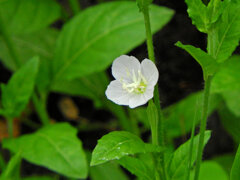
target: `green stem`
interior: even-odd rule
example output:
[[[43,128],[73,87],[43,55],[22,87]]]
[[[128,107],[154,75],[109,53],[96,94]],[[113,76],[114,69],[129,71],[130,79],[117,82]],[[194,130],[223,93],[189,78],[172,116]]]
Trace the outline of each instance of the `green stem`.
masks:
[[[1,153],[0,151],[0,169],[2,173],[6,167],[6,164],[2,154]]]
[[[205,81],[205,85],[203,99],[203,106],[202,117],[200,127],[200,137],[198,147],[197,155],[196,168],[195,173],[194,180],[198,180],[200,169],[200,167],[202,159],[204,143],[204,135],[206,128],[208,112],[209,99],[210,91],[211,82],[212,76],[208,77],[207,78]]]
[[[74,15],[78,14],[81,10],[81,6],[78,0],[69,0],[69,3],[71,8]]]
[[[138,122],[136,118],[133,113],[133,111],[129,108],[128,107],[128,112],[130,119],[132,130],[132,132],[138,136],[140,136],[140,130],[138,124]]]
[[[21,63],[20,59],[17,53],[16,49],[9,33],[7,29],[1,16],[1,11],[0,13],[0,31],[7,46],[14,62],[16,67],[16,69],[20,68],[22,64]],[[36,93],[34,93],[33,97],[33,101],[35,106],[37,110],[37,112],[40,118],[43,123],[43,124],[47,124],[49,121],[49,119],[46,110],[36,95]]]
[[[158,140],[158,144],[161,146],[164,146],[164,134],[163,119],[163,115],[161,107],[160,102],[159,92],[158,85],[156,85],[154,93],[154,100],[156,107],[158,111],[158,122],[155,124],[159,126],[156,129],[157,132],[152,133],[152,134],[157,137],[153,137],[154,141]],[[147,42],[147,46],[149,59],[155,62],[155,58],[154,51],[152,36],[150,21],[149,14],[149,10],[148,8],[144,8],[143,12],[145,25]],[[166,175],[164,157],[164,152],[160,153],[160,163],[161,167],[160,174],[162,180],[166,180]]]

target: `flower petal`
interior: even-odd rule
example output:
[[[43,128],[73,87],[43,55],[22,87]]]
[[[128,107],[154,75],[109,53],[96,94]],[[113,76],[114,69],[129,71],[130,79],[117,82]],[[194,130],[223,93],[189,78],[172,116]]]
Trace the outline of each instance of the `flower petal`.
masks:
[[[156,66],[152,61],[148,59],[144,59],[141,64],[141,70],[148,83],[148,86],[155,86],[158,80],[159,74],[158,70]]]
[[[129,103],[129,99],[131,95],[131,94],[126,91],[122,88],[122,84],[118,80],[114,80],[113,82],[112,80],[110,84],[109,84],[105,93],[108,99],[112,101],[117,104],[122,105],[128,105]]]
[[[124,80],[130,82],[132,81],[132,75],[134,69],[135,73],[137,73],[141,68],[140,62],[136,58],[132,56],[122,55],[114,60],[112,67],[112,73],[115,79],[119,80]]]
[[[145,92],[146,93],[140,94],[136,94],[131,96],[129,102],[129,106],[130,108],[134,108],[142,105],[147,103],[149,100],[153,98],[154,87],[148,87]]]

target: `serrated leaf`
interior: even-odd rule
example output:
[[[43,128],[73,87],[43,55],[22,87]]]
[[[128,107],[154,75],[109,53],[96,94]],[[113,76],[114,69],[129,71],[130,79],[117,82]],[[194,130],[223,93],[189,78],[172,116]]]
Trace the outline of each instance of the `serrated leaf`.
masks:
[[[207,10],[209,21],[210,24],[215,23],[218,19],[229,2],[228,0],[223,0],[225,1],[219,0],[210,0],[210,1],[207,6]]]
[[[0,2],[0,13],[8,29],[11,34],[19,34],[35,32],[36,31],[42,29],[46,27],[52,23],[58,18],[60,17],[61,13],[61,9],[59,5],[53,0],[6,0]]]
[[[236,154],[235,157],[231,171],[230,178],[230,180],[240,180],[240,170],[239,172],[240,166],[240,146],[239,146]]]
[[[14,73],[10,80],[9,80],[7,85],[2,85],[2,107],[4,111],[4,115],[8,117],[8,118],[12,118],[17,117],[26,106],[31,96],[34,89],[35,82],[35,78],[37,74],[38,70],[38,66],[39,62],[38,57],[35,57],[30,60],[23,66],[17,71]]]
[[[225,7],[222,15],[218,22],[215,25],[212,31],[213,44],[212,48],[213,53],[213,57],[217,59],[218,62],[222,62],[226,60],[230,57],[237,46],[238,46],[240,38],[240,30],[239,32],[240,24],[240,3],[230,3],[229,5]]]
[[[168,130],[166,133],[171,137],[178,137],[187,133],[191,131],[192,126],[193,122],[193,118],[196,117],[196,125],[198,124],[201,118],[201,110],[199,110],[202,105],[203,92],[201,90],[200,92],[194,93],[190,95],[178,102],[164,109],[165,119],[165,126]],[[217,107],[221,101],[221,99],[218,95],[214,94],[211,94],[209,102],[209,106],[208,115],[210,115]]]
[[[13,152],[22,151],[22,157],[28,161],[37,165],[43,166],[59,173],[66,176],[74,178],[87,178],[87,164],[85,154],[82,148],[82,144],[76,135],[78,131],[67,123],[60,123],[58,124],[50,125],[41,129],[33,134],[24,135],[16,139],[5,139],[3,142],[3,147],[8,149]]]
[[[141,160],[137,158],[133,157],[125,156],[127,157],[124,157],[119,160],[118,159],[118,163],[129,171],[133,174],[142,179],[143,180],[151,180],[155,179],[155,172],[151,169]]]
[[[15,179],[16,171],[17,166],[18,166],[21,161],[21,152],[19,152],[15,154],[8,163],[7,167],[6,168],[2,173],[0,177],[1,180],[10,180]]]
[[[229,179],[228,175],[222,167],[217,163],[213,161],[205,161],[201,164],[199,176],[199,180],[227,180]],[[192,170],[191,176],[190,180],[194,180],[194,173]]]
[[[114,176],[114,180],[128,180],[128,178],[127,176],[117,163],[112,161],[113,162],[110,162],[96,166],[92,167],[90,167],[90,176],[92,180],[112,180]]]
[[[192,20],[192,23],[197,27],[200,32],[207,32],[208,26],[207,28],[208,20],[208,15],[207,8],[202,1],[203,0],[185,0],[186,3],[188,7],[187,11],[189,15],[189,16]]]
[[[102,137],[98,142],[92,154],[92,159],[90,165],[92,166],[104,163],[113,160],[119,159],[125,156],[132,155],[139,153],[158,152],[164,151],[163,150],[163,148],[150,144],[145,143],[137,136],[128,132],[122,131],[114,131]]]
[[[177,42],[175,45],[183,49],[189,53],[200,65],[202,68],[204,76],[204,79],[207,79],[208,76],[211,76],[215,74],[215,72],[217,72],[219,66],[215,59],[210,55],[203,51],[199,48],[195,48],[194,46],[188,45],[184,45],[180,42]]]
[[[219,70],[215,75],[212,80],[211,87],[211,92],[214,93],[220,93],[226,91],[239,91],[240,89],[240,85],[239,81],[240,77],[240,70],[239,72],[240,66],[240,56],[232,56],[229,60],[224,63]]]
[[[99,72],[107,68],[115,58],[129,51],[144,42],[145,36],[144,21],[141,13],[139,13],[135,2],[108,2],[110,3],[105,3],[86,9],[76,16],[64,26],[57,43],[53,65],[53,71],[55,78],[60,80],[65,79],[73,79],[87,75],[95,72]],[[171,18],[173,14],[172,10],[163,7],[151,6],[151,19],[153,32],[155,32],[163,27]]]
[[[185,179],[184,178],[188,170],[188,163],[190,151],[189,147],[190,145],[190,140],[188,140],[188,141],[181,145],[174,153],[171,161],[168,167],[168,171],[167,171],[169,176],[169,180]],[[192,154],[192,160],[191,164],[193,165],[197,157],[197,150],[199,139],[199,135],[198,135],[194,137],[194,140]],[[205,146],[210,138],[211,134],[210,130],[205,132],[204,144]]]
[[[45,91],[47,87],[49,84],[51,77],[50,70],[50,66],[53,56],[53,52],[55,45],[56,40],[58,36],[58,30],[48,28],[46,29],[29,34],[13,35],[11,37],[16,48],[16,51],[20,60],[22,64],[26,63],[30,58],[36,55],[40,56],[40,63],[39,72],[37,76],[36,82],[40,92]],[[8,48],[2,39],[0,37],[0,56],[1,60],[6,67],[12,71],[14,71],[17,69],[10,53],[9,52]]]

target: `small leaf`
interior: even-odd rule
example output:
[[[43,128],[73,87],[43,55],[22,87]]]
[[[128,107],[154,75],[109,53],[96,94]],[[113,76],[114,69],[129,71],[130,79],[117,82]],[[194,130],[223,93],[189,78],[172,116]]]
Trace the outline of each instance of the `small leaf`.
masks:
[[[185,176],[188,169],[188,163],[190,151],[189,147],[190,145],[190,140],[188,140],[188,141],[181,145],[174,153],[171,161],[168,167],[169,179],[171,180],[175,180],[179,178],[184,179],[184,175]],[[192,154],[192,166],[195,161],[197,157],[197,150],[199,139],[199,135],[198,135],[194,137],[194,140]],[[206,145],[211,135],[210,131],[207,131],[205,132],[204,145]]]
[[[61,16],[61,9],[57,2],[53,0],[6,0],[0,2],[0,13],[7,27],[11,34],[19,34],[35,32],[36,31],[42,29],[46,27],[52,23],[58,18]]]
[[[22,157],[28,161],[37,165],[43,166],[66,176],[74,178],[87,178],[87,164],[85,154],[82,148],[82,144],[80,140],[76,137],[77,130],[66,123],[58,123],[60,124],[50,125],[41,129],[35,133],[27,135],[24,135],[19,138],[15,139],[7,139],[3,141],[3,147],[8,149],[13,152],[22,151]]]
[[[228,175],[222,167],[217,163],[213,161],[204,161],[201,165],[200,169],[199,180],[229,180]],[[191,176],[191,180],[194,180],[194,173],[192,170]]]
[[[212,80],[211,87],[211,92],[214,93],[220,93],[226,91],[240,91],[240,85],[239,81],[240,77],[240,70],[239,72],[240,66],[240,56],[232,56],[229,60],[224,63],[219,70],[215,75]]]
[[[1,176],[0,177],[1,180],[10,180],[15,178],[16,173],[16,169],[19,164],[20,164],[21,160],[21,152],[16,153],[13,157],[12,157],[7,166],[5,170],[3,171]]]
[[[113,161],[110,162],[96,166],[90,167],[90,176],[92,180],[112,180],[114,176],[114,180],[128,180],[128,178],[127,176],[117,163]]]
[[[188,7],[187,11],[189,15],[189,17],[192,19],[192,23],[197,27],[200,32],[205,32],[205,34],[208,30],[208,26],[207,28],[209,22],[207,8],[202,1],[203,0],[185,0],[186,3]]]
[[[155,175],[154,171],[147,166],[144,162],[137,158],[127,156],[125,157],[124,157],[119,160],[118,159],[119,164],[125,168],[133,174],[142,179],[147,180],[151,180],[155,179]]]
[[[97,145],[94,150],[92,156],[91,164],[90,165],[92,166],[104,163],[113,160],[119,159],[125,156],[132,155],[138,153],[159,152],[163,151],[163,148],[151,144],[147,144],[145,143],[137,136],[128,132],[120,131],[114,131],[104,136],[99,140]]]
[[[145,38],[145,31],[143,18],[141,13],[139,13],[137,9],[135,2],[113,2],[105,3],[92,7],[88,8],[77,15],[66,24],[60,34],[55,51],[53,66],[53,72],[56,80],[61,80],[65,79],[70,80],[104,70],[111,64],[114,59],[128,52],[142,43]],[[171,18],[173,14],[173,11],[165,7],[151,6],[151,19],[153,32],[160,30]]]
[[[190,45],[184,45],[180,42],[177,42],[175,45],[185,50],[199,63],[202,68],[204,76],[204,80],[205,79],[209,76],[210,76],[214,75],[217,72],[218,68],[218,64],[214,58],[210,55],[200,49]]]
[[[212,34],[214,39],[213,43],[213,56],[218,62],[222,62],[226,60],[230,57],[237,46],[238,46],[240,38],[240,30],[239,32],[240,24],[240,3],[230,3],[229,5],[224,8],[224,11],[221,17],[214,26]]]
[[[240,180],[240,170],[239,172],[240,168],[240,146],[239,146],[235,157],[231,171],[230,178],[230,180]]]
[[[10,80],[9,80],[7,85],[2,85],[2,106],[4,110],[4,114],[9,118],[13,118],[19,116],[19,115],[26,106],[31,96],[34,89],[35,79],[36,75],[38,71],[38,67],[39,61],[37,57],[35,57],[30,60],[15,73],[13,75]]]

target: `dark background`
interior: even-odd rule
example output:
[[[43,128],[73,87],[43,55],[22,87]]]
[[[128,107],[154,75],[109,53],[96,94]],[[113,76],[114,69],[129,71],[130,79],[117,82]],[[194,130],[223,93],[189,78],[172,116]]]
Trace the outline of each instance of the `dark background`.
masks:
[[[154,35],[154,41],[156,60],[160,75],[159,76],[159,80],[160,96],[163,108],[182,99],[191,93],[203,89],[203,82],[202,71],[199,65],[195,62],[193,58],[185,52],[174,45],[178,40],[186,44],[190,44],[205,50],[206,48],[206,35],[197,31],[197,29],[192,25],[187,13],[187,7],[183,0],[155,0],[154,3],[160,5],[168,7],[174,10],[175,14],[172,20],[161,31]],[[222,127],[217,113],[213,113],[209,118],[207,128],[213,130],[211,139],[205,150],[204,157],[206,159],[213,157],[220,154],[228,153],[233,151],[233,143],[231,138],[227,134]],[[77,97],[70,97],[80,110],[80,116],[94,122],[104,122],[109,121],[114,117],[109,112],[95,109],[93,103],[89,100]],[[48,105],[48,111],[51,118],[57,121],[69,121],[69,120],[63,117],[58,104],[61,99],[67,96],[59,94],[53,93],[49,96]],[[93,130],[90,132],[83,132],[79,133],[79,136],[83,142],[84,148],[93,149],[96,144],[97,140],[110,130],[101,130]],[[22,168],[23,175],[44,174],[49,172],[44,168],[35,166],[24,161]],[[128,54],[133,55],[140,59],[147,58],[147,49],[145,44],[140,46]],[[0,82],[6,83],[12,74],[0,64]],[[96,0],[80,0],[81,3],[84,8],[97,4]],[[22,134],[31,132],[32,130],[22,124]],[[175,139],[176,147],[183,142],[183,138]],[[66,8],[69,9],[66,0],[60,0],[61,4]],[[63,22],[59,21],[54,25],[58,28],[61,28]],[[75,122],[70,121],[70,124],[76,125]],[[34,114],[32,118],[37,118]],[[150,134],[146,134],[147,137]]]

